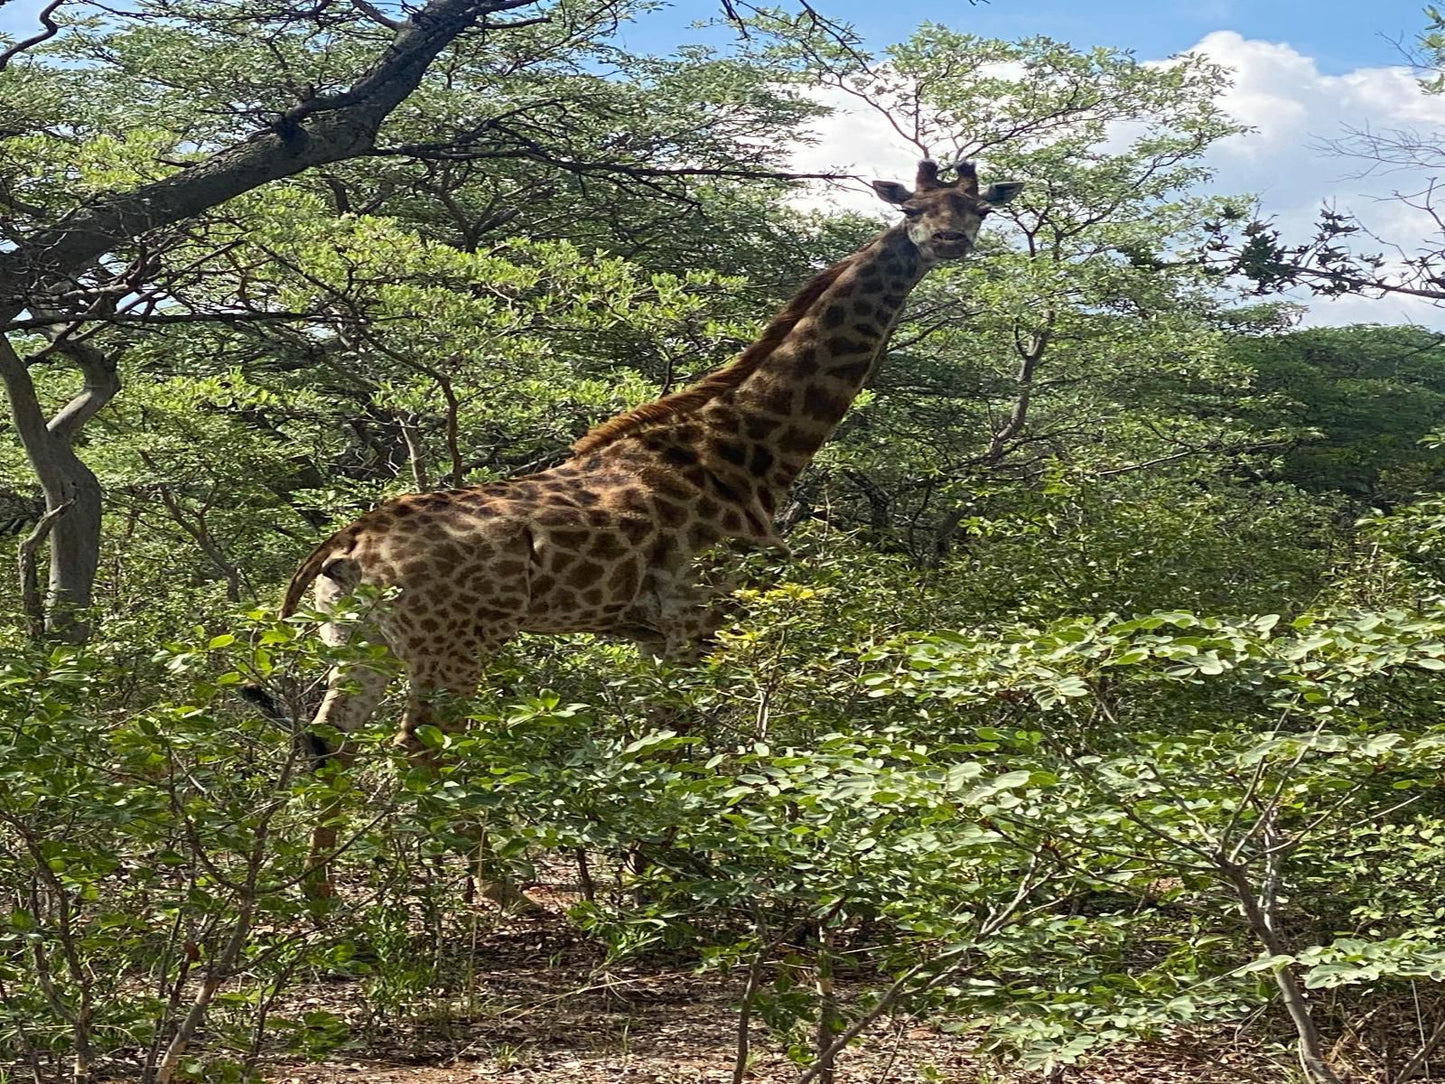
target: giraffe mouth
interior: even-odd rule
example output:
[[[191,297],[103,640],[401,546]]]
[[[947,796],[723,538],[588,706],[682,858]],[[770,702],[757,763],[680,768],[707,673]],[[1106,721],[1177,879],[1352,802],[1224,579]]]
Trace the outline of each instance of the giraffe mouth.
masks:
[[[942,259],[954,259],[966,256],[971,250],[972,245],[966,237],[960,236],[956,238],[950,237],[936,237],[931,240],[929,247],[934,257]]]

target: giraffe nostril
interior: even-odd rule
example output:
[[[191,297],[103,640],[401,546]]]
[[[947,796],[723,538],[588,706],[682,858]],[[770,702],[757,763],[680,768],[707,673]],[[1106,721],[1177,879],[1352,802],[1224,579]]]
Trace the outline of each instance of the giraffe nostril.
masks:
[[[965,240],[966,236],[962,233],[957,231],[938,231],[933,234],[933,240],[943,242],[953,242]]]

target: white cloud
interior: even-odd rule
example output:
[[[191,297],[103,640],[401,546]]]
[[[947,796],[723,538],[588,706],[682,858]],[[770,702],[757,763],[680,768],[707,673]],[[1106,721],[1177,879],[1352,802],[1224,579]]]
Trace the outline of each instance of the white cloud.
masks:
[[[1429,178],[1421,171],[1365,171],[1366,163],[1333,155],[1321,146],[1352,128],[1397,129],[1445,133],[1445,97],[1423,94],[1408,67],[1361,68],[1338,76],[1323,74],[1315,61],[1287,44],[1248,39],[1233,31],[1218,31],[1205,35],[1193,49],[1234,71],[1234,84],[1220,103],[1230,114],[1255,130],[1218,143],[1206,159],[1216,173],[1210,192],[1257,194],[1264,214],[1273,216],[1287,239],[1308,237],[1320,206],[1327,201],[1343,212],[1355,213],[1380,236],[1409,250],[1440,231],[1428,216],[1393,199],[1395,192],[1417,192]],[[840,110],[818,126],[818,144],[800,149],[793,166],[801,171],[818,172],[838,168],[867,177],[910,178],[917,156],[913,148],[876,113],[857,109],[845,94],[823,90],[824,99]],[[1322,300],[1299,297],[1309,305],[1309,324],[1417,322],[1445,329],[1445,310],[1412,298]],[[864,185],[852,185],[844,192],[818,193],[812,201],[867,211],[879,206]]]
[[[1255,192],[1265,213],[1274,216],[1286,238],[1307,238],[1321,206],[1328,201],[1340,212],[1357,215],[1376,235],[1409,251],[1439,232],[1431,217],[1393,198],[1397,192],[1417,192],[1427,180],[1419,170],[1368,170],[1369,163],[1333,154],[1322,145],[1345,135],[1351,129],[1445,131],[1445,97],[1423,94],[1410,70],[1402,66],[1357,69],[1339,76],[1322,74],[1314,60],[1286,44],[1246,39],[1231,30],[1205,35],[1195,50],[1234,70],[1235,86],[1221,102],[1230,113],[1257,130],[1222,142],[1209,155],[1216,172],[1214,190]],[[1351,297],[1310,301],[1309,324],[1416,322],[1445,328],[1445,311],[1420,298],[1394,297],[1378,300]]]
[[[918,154],[891,126],[882,114],[870,108],[860,107],[856,98],[836,88],[820,88],[812,95],[835,111],[814,125],[815,143],[800,145],[792,156],[790,165],[794,171],[808,173],[842,173],[855,175],[854,179],[829,186],[817,185],[794,203],[808,209],[831,207],[870,213],[882,207],[881,203],[866,182],[872,179],[911,180],[917,164]]]

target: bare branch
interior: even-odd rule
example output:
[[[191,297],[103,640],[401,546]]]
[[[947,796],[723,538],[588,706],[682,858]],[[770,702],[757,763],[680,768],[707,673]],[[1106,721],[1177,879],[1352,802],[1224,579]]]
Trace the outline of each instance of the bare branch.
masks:
[[[372,4],[362,0],[351,0],[352,6],[372,20],[383,26],[393,30],[398,30],[402,25],[401,21],[392,19],[387,16]]]
[[[72,338],[66,332],[56,340],[55,349],[69,358],[82,371],[84,387],[48,422],[48,428],[53,435],[67,442],[73,441],[85,423],[109,402],[120,390],[116,359],[88,342]]]
[[[53,16],[66,0],[53,0],[39,13],[38,18],[44,29],[35,35],[17,42],[0,54],[0,71],[3,71],[12,59],[31,48],[55,36],[60,29]]]

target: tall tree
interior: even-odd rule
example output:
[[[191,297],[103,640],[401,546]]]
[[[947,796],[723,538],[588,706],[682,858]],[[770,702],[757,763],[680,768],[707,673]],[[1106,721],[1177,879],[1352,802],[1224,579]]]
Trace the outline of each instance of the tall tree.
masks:
[[[1041,37],[1007,43],[927,25],[879,58],[817,46],[794,54],[793,62],[861,109],[877,111],[922,154],[979,157],[1000,173],[1033,181],[1019,201],[1000,212],[1019,241],[975,266],[953,269],[926,285],[876,380],[878,401],[853,417],[847,439],[826,458],[836,471],[827,502],[835,519],[840,507],[928,564],[944,559],[964,519],[977,512],[972,497],[1005,482],[1039,482],[1058,464],[1112,474],[1217,454],[1251,443],[1253,435],[1189,408],[1190,402],[1231,382],[1215,321],[1219,303],[1200,269],[1171,263],[1170,252],[1197,241],[1203,223],[1230,201],[1193,194],[1211,176],[1203,158],[1211,144],[1239,130],[1216,102],[1228,82],[1227,72],[1197,55],[1149,66],[1116,49],[1083,50]]]
[[[429,66],[459,36],[478,27],[495,28],[489,17],[530,5],[534,0],[431,0],[404,20],[392,20],[361,4],[361,14],[385,30],[386,44],[344,87],[330,90],[311,82],[292,87],[291,101],[273,99],[264,121],[248,135],[145,184],[103,193],[67,209],[50,223],[11,234],[8,250],[0,254],[0,374],[7,388],[13,423],[44,491],[52,535],[47,628],[69,640],[85,635],[80,615],[90,604],[99,551],[101,494],[93,473],[74,451],[80,429],[119,390],[114,361],[74,335],[75,326],[90,312],[101,312],[144,284],[161,231],[270,181],[372,150],[383,121],[418,87]],[[265,27],[278,40],[334,29],[319,9],[275,3],[268,5],[213,5],[199,18]],[[83,390],[47,419],[29,370],[51,352],[67,358],[82,372]],[[47,346],[24,357],[16,349],[10,334],[34,328],[56,328]],[[150,6],[154,17],[195,15],[194,5],[163,2]],[[53,21],[55,4],[45,14]]]

